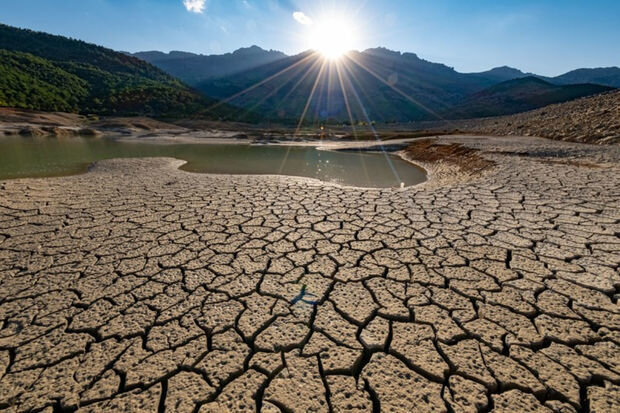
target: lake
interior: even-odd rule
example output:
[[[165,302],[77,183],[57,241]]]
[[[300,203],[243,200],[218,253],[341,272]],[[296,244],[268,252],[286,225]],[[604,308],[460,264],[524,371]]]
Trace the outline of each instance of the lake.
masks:
[[[164,144],[121,141],[105,138],[91,138],[71,137],[67,138],[45,137],[28,138],[18,137],[0,138],[0,179],[59,176],[83,173],[91,163],[104,159],[138,157],[172,157],[189,162],[180,168],[188,172],[222,174],[274,174],[314,178],[327,182],[360,187],[400,187],[402,182],[406,187],[426,181],[425,171],[393,155],[377,152],[345,152],[318,150],[309,146],[290,146],[231,144]]]

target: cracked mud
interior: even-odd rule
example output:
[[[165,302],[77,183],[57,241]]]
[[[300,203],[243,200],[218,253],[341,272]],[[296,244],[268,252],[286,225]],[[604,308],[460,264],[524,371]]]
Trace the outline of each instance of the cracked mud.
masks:
[[[104,161],[82,176],[0,182],[0,411],[286,412],[620,412],[620,210],[620,150],[532,139],[448,139],[480,150],[496,166],[479,177],[442,179],[440,167],[429,184],[404,190],[369,190],[332,186],[299,178],[195,175],[177,170],[179,161],[164,159]]]

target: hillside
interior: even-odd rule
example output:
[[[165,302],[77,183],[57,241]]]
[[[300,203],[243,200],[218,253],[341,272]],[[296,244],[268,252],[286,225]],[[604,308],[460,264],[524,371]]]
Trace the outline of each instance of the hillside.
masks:
[[[80,41],[28,30],[19,29],[0,24],[0,106],[14,107],[38,110],[89,113],[108,115],[144,115],[156,117],[198,115],[216,118],[230,116],[230,108],[221,106],[215,113],[207,113],[206,109],[216,102],[197,93],[161,70],[139,59],[101,47]]]
[[[26,53],[12,52],[0,49],[0,106],[7,106],[48,111],[54,111],[77,112],[81,103],[89,96],[89,83],[75,75],[63,70],[49,61]]]
[[[229,103],[242,107],[255,110],[268,119],[283,121],[298,121],[305,110],[307,122],[349,121],[349,109],[354,122],[370,120],[384,122],[430,119],[435,119],[437,112],[448,108],[467,96],[492,85],[493,81],[483,77],[460,74],[447,66],[426,61],[413,54],[403,54],[382,49],[372,49],[364,52],[351,52],[339,63],[327,63],[319,54],[308,52],[286,58],[233,75],[210,80],[196,85],[197,89],[210,96],[221,99],[231,98]]]
[[[616,67],[610,67],[606,68],[582,69],[574,70],[553,79],[554,83],[563,84],[588,83],[594,83],[611,87],[620,88],[620,68]]]
[[[505,116],[484,118],[441,121],[421,122],[397,126],[414,131],[419,130],[427,133],[434,132],[441,134],[447,131],[453,133],[498,136],[535,136],[558,140],[598,144],[620,144],[620,89],[610,92],[577,99],[567,102],[551,105],[531,111]]]
[[[230,75],[254,68],[287,57],[283,53],[272,50],[268,51],[256,46],[242,48],[230,53],[219,55],[202,55],[185,52],[173,51],[169,53],[164,53],[156,51],[136,53],[132,55],[149,63],[190,85],[195,85],[210,79]]]
[[[593,84],[555,85],[535,77],[526,77],[517,79],[506,81],[474,94],[454,107],[443,113],[444,117],[451,119],[457,119],[483,117],[507,115],[528,111],[552,104],[559,103],[612,90],[612,88]]]
[[[350,53],[337,63],[327,62],[318,54],[310,51],[290,57],[276,51],[267,51],[255,46],[223,55],[206,56],[183,52],[146,52],[130,55],[72,39],[0,25],[0,106],[38,110],[125,116],[194,118],[249,121],[261,120],[295,124],[303,118],[305,123],[378,122],[390,123],[512,114],[609,90],[594,84],[571,84],[577,81],[613,85],[619,83],[618,68],[580,69],[555,78],[544,78],[509,67],[501,67],[478,73],[460,73],[445,65],[424,60],[412,53],[401,53],[382,48]],[[159,65],[160,69],[136,56]],[[173,76],[186,81],[192,89]]]
[[[462,118],[511,114],[610,90],[596,85],[558,85],[564,78],[545,78],[508,67],[500,67],[481,73],[460,73],[445,65],[424,60],[412,53],[399,53],[381,47],[360,52],[351,52],[339,63],[326,64],[322,71],[323,59],[311,51],[285,58],[234,74],[211,79],[194,86],[205,94],[220,99],[228,99],[231,104],[258,112],[267,119],[284,122],[297,122],[305,112],[305,123],[330,122],[346,122],[352,118],[355,123],[369,120],[379,122],[398,122],[421,121],[445,118]],[[597,69],[585,69],[580,76],[585,79],[597,79]],[[515,79],[515,84],[498,85]],[[488,89],[497,85],[498,89]]]
[[[559,140],[604,144],[620,144],[620,90],[549,106],[529,112],[502,117],[479,120],[463,126],[463,129],[475,130],[495,135],[539,136]]]

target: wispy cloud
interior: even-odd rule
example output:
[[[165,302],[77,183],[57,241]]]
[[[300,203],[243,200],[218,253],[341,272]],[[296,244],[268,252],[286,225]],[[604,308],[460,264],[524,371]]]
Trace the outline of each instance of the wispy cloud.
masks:
[[[297,11],[293,13],[293,18],[299,23],[303,25],[311,25],[313,24],[313,20],[308,16],[304,13],[300,11]]]
[[[185,7],[189,12],[198,13],[203,13],[205,9],[206,5],[206,0],[183,0],[183,3]]]

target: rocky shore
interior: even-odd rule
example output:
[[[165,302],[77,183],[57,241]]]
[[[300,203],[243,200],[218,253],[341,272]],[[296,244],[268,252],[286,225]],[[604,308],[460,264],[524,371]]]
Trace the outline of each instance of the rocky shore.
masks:
[[[620,149],[523,137],[518,139],[450,137],[441,140],[452,148],[426,147],[450,157],[465,153],[485,169],[467,172],[467,162],[449,164],[430,155],[420,161],[433,172],[429,183],[401,190],[344,188],[307,179],[272,176],[232,176],[191,174],[177,169],[182,161],[164,158],[111,160],[96,164],[86,175],[0,182],[0,410],[14,411],[329,412],[608,412],[620,410],[620,238]],[[408,155],[417,160],[421,154],[412,149]]]
[[[59,137],[82,136],[122,135],[140,135],[156,131],[165,134],[172,134],[186,132],[185,128],[144,117],[126,118],[118,118],[110,117],[101,119],[95,116],[84,116],[76,114],[57,112],[41,112],[7,108],[0,108],[0,136],[52,136]]]

